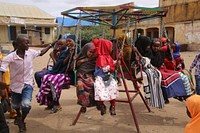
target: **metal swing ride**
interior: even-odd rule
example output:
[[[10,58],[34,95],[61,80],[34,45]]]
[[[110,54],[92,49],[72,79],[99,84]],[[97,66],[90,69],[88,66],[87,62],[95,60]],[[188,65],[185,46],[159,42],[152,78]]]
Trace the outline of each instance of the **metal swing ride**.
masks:
[[[156,8],[140,7],[136,6],[135,7],[133,3],[128,3],[126,4],[114,6],[106,6],[86,7],[78,7],[68,10],[61,12],[61,15],[69,17],[74,19],[87,21],[90,22],[101,25],[109,26],[113,31],[113,38],[116,38],[116,30],[120,28],[128,28],[130,25],[135,24],[135,29],[136,27],[136,23],[147,20],[157,18],[161,18],[161,22],[163,20],[162,18],[166,16],[167,12],[167,11],[161,8]],[[139,126],[132,103],[135,97],[139,94],[149,112],[151,111],[146,102],[137,84],[137,79],[133,78],[131,71],[132,70],[128,70],[128,72],[134,87],[134,90],[129,90],[125,80],[125,77],[122,68],[120,64],[118,64],[120,68],[120,72],[122,76],[123,86],[124,84],[124,90],[120,90],[120,92],[125,92],[127,96],[127,100],[117,100],[117,102],[120,102],[129,103],[134,122],[138,133],[140,132],[139,127]],[[79,118],[81,113],[81,108],[80,110],[72,124],[73,125],[75,125]],[[131,97],[129,93],[136,93]],[[123,64],[125,64],[123,59],[120,59]],[[141,73],[141,78],[139,78],[139,79],[143,78]],[[135,36],[136,34],[136,28],[135,30]],[[122,43],[122,49],[123,47],[124,43],[123,45]],[[127,65],[126,68],[128,69]],[[142,71],[141,68],[140,71]]]

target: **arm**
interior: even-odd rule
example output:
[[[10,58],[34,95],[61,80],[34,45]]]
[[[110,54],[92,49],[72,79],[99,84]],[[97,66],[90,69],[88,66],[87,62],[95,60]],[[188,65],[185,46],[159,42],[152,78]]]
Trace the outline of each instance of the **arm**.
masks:
[[[196,65],[198,59],[200,55],[199,53],[198,56],[197,54],[193,61],[190,67],[189,71],[191,72],[192,70]]]
[[[138,55],[141,60],[142,56],[136,47],[133,47],[133,51]]]
[[[40,56],[44,55],[48,50],[54,46],[57,41],[58,40],[54,41],[51,45],[50,43],[48,46],[41,50]]]
[[[50,54],[51,59],[52,57],[53,63],[54,65],[56,63],[56,59],[54,53],[54,52],[53,50]]]

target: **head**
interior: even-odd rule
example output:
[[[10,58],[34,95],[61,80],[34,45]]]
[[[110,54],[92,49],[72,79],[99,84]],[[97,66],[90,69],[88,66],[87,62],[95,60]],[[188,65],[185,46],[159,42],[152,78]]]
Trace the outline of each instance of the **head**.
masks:
[[[87,55],[87,57],[90,58],[94,56],[95,50],[96,49],[94,44],[92,45],[88,48]]]
[[[89,58],[94,56],[95,51],[95,47],[93,43],[90,42],[90,43],[85,44],[81,50],[80,54],[78,56],[78,60],[85,58]]]
[[[160,43],[159,39],[156,38],[152,40],[152,42],[151,47],[153,52],[157,52],[160,51]]]
[[[191,96],[186,99],[186,110],[189,117],[194,118],[198,115],[199,117],[200,113],[200,96],[198,95],[193,95]]]
[[[67,47],[74,47],[75,43],[73,39],[67,38],[66,41]]]
[[[67,46],[66,41],[65,39],[61,39],[56,42],[54,50],[58,51],[62,51],[62,50],[66,49]]]
[[[111,41],[106,39],[100,38],[102,39],[94,39],[93,42],[96,48],[96,53],[94,53],[98,56],[99,55],[110,55],[112,51],[112,46],[113,46]]]
[[[124,40],[124,44],[125,46],[129,45],[128,38],[126,35],[123,34],[121,35],[117,38],[119,46],[120,48],[122,45]]]
[[[23,50],[24,51],[29,49],[30,42],[29,41],[28,37],[24,35],[19,35],[16,40],[17,48],[19,50]]]
[[[149,37],[140,35],[138,39],[136,40],[135,45],[135,46],[141,54],[143,56],[149,56],[147,55],[151,50],[150,49],[151,41]]]

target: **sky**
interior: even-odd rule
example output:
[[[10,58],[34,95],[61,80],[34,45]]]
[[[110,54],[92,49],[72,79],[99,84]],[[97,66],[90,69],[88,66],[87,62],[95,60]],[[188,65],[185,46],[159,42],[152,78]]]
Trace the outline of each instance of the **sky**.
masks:
[[[55,17],[57,17],[61,16],[61,12],[64,11],[77,7],[86,6],[113,6],[122,4],[132,2],[134,2],[136,6],[151,7],[158,7],[159,3],[159,0],[0,0],[0,2],[9,3],[13,3],[27,5],[33,5],[43,10],[51,15]]]

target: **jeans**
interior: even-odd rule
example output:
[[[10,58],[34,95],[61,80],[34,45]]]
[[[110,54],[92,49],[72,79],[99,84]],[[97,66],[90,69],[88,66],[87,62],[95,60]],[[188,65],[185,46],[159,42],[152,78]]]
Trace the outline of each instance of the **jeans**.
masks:
[[[34,74],[34,75],[38,88],[40,88],[41,84],[41,80],[43,76],[49,73],[49,70],[41,70],[43,71],[39,71]]]
[[[3,110],[2,105],[0,102],[0,133],[9,133],[9,128],[6,121]]]
[[[197,95],[200,95],[200,75],[195,75],[196,85],[196,91]]]
[[[12,105],[13,109],[16,109],[21,107],[22,109],[22,114],[23,114],[27,115],[29,112],[31,108],[31,102],[32,98],[33,88],[31,85],[25,84],[21,94],[20,93],[10,92],[12,93],[11,98]]]

